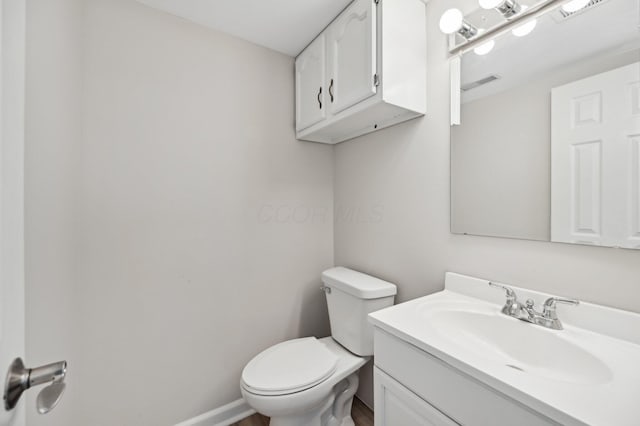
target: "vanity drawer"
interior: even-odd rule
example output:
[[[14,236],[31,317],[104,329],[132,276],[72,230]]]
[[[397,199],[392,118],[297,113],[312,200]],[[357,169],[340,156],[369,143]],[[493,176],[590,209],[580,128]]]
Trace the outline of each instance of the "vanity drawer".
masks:
[[[374,348],[374,358],[376,367],[387,374],[460,425],[479,426],[545,426],[560,424],[540,414],[501,394],[425,352],[375,327]]]

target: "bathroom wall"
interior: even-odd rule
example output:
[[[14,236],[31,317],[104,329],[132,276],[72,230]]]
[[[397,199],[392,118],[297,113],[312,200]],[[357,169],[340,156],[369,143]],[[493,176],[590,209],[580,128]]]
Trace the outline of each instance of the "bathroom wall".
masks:
[[[248,360],[263,349],[285,339],[312,334],[323,336],[329,334],[324,295],[319,289],[321,271],[333,265],[333,159],[331,146],[297,142],[293,130],[293,59],[141,5],[133,0],[30,0],[27,186],[27,292],[28,360],[33,363],[68,358],[70,387],[59,408],[46,417],[30,416],[29,425],[172,425],[239,398],[239,373]]]
[[[639,280],[640,274],[640,252],[539,242],[456,235],[449,233],[449,160],[449,72],[446,49],[446,37],[438,31],[438,20],[445,9],[464,3],[447,0],[432,0],[427,8],[428,30],[428,112],[426,117],[337,145],[335,149],[335,203],[337,209],[335,231],[335,263],[370,273],[399,285],[398,301],[403,301],[442,290],[445,271],[453,271],[589,301],[640,312]],[[359,221],[347,220],[340,212],[354,208],[366,211],[376,208],[382,215],[362,217]],[[360,396],[367,402],[371,402],[370,376],[364,373]]]

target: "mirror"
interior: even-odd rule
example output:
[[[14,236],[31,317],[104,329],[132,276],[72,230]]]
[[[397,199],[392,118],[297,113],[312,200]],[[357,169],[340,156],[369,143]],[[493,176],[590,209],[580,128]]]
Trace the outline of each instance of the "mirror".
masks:
[[[517,37],[510,32],[496,39],[494,48],[487,54],[465,53],[461,59],[461,124],[451,128],[451,229],[454,233],[640,249],[640,13],[638,0],[592,0],[586,8],[570,14],[558,8],[538,18],[535,28],[527,36]],[[496,18],[486,15],[492,11],[478,10],[467,17],[481,28],[484,22]]]

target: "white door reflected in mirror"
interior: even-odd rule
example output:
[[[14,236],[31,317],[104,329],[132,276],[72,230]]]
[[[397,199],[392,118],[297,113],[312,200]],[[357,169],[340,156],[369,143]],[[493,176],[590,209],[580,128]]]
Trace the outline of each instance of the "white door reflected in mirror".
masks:
[[[551,241],[582,244],[588,244],[640,249],[640,108],[632,100],[637,99],[640,88],[640,62],[632,64],[552,89],[552,132],[551,137],[552,187]]]

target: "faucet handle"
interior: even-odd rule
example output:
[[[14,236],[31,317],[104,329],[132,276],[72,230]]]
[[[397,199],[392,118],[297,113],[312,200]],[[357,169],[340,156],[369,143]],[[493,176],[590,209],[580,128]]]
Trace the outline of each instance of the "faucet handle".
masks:
[[[505,290],[508,303],[509,302],[515,302],[517,298],[515,291],[511,288],[507,286],[502,285],[491,282],[489,282],[488,285],[496,288],[500,288],[504,290]]]
[[[573,299],[557,297],[549,297],[545,302],[543,306],[543,314],[545,318],[552,319],[557,319],[556,311],[556,307],[557,303],[567,304],[576,306],[580,303],[578,299]]]

